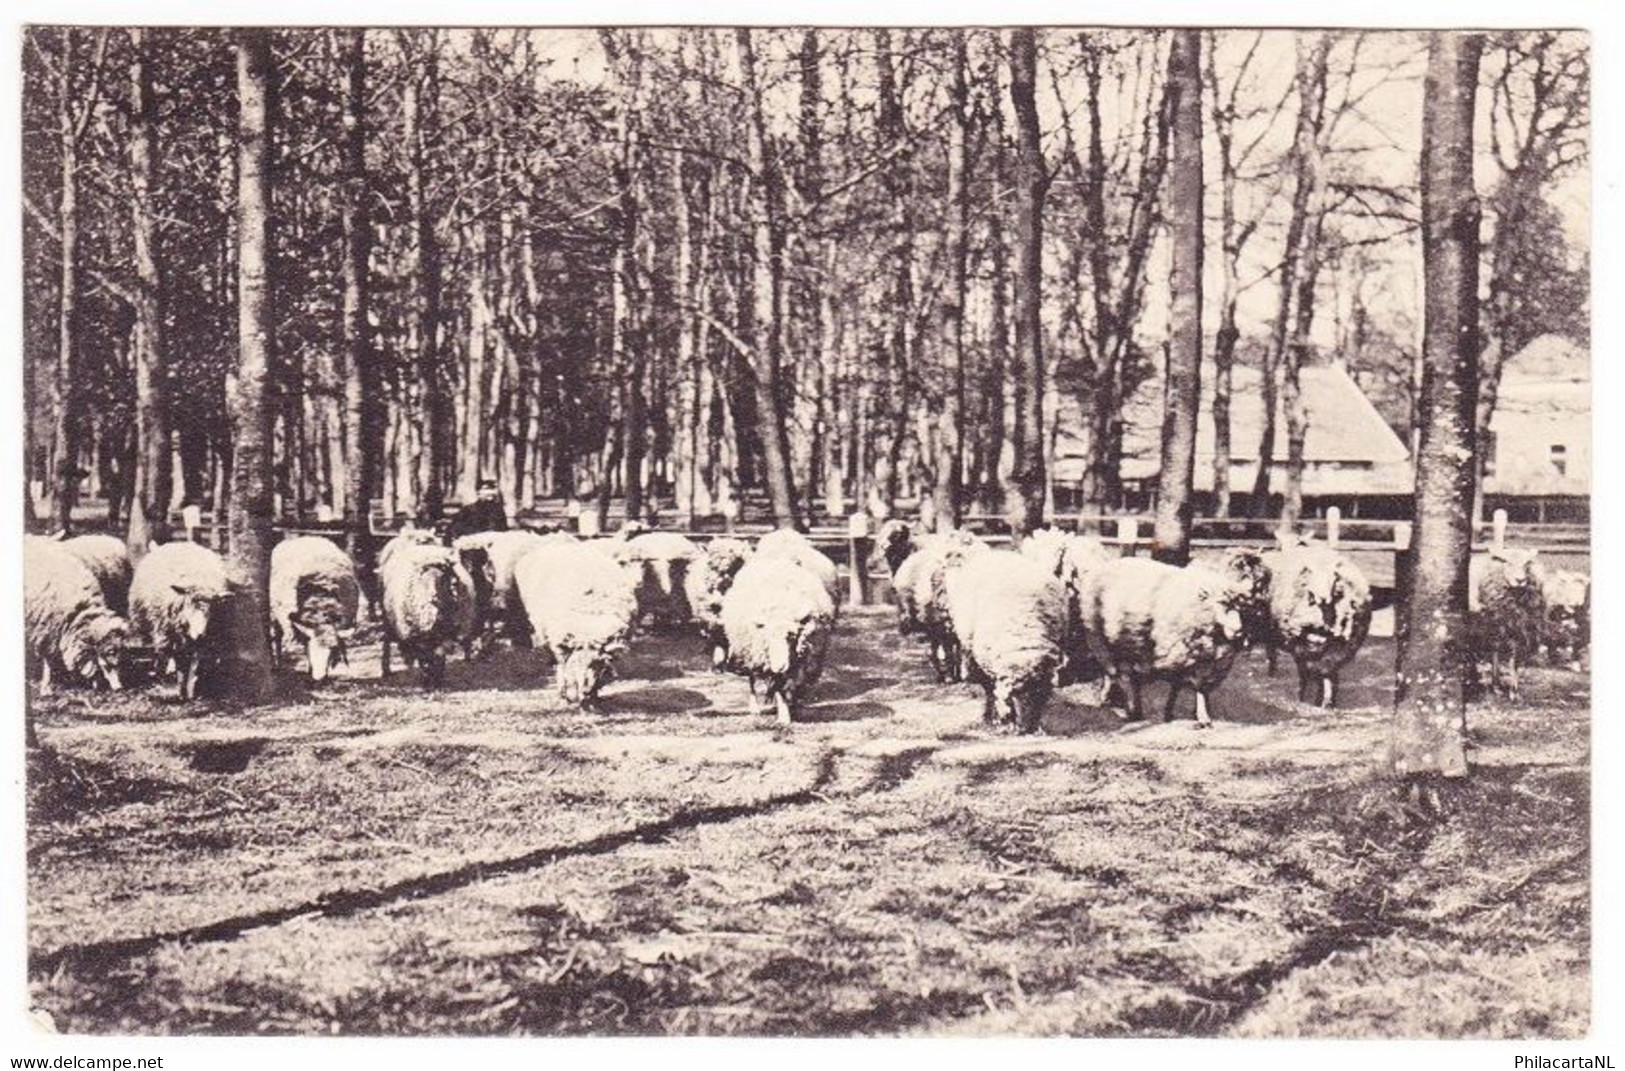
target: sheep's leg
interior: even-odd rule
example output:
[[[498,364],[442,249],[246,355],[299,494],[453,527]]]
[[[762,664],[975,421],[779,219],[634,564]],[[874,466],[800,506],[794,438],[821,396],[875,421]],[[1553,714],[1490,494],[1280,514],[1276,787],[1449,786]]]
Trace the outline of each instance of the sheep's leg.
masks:
[[[381,676],[385,677],[389,676],[391,669],[391,642],[387,635],[382,639],[381,648]]]
[[[984,699],[983,720],[986,725],[994,725],[997,720],[997,710],[993,685],[990,683],[985,686]]]
[[[957,642],[952,639],[946,639],[943,643],[946,682],[952,682],[956,683],[964,679],[961,664],[962,656]]]
[[[1265,646],[1266,651],[1267,671],[1268,675],[1272,677],[1276,676],[1278,671],[1278,650],[1273,642],[1266,641]]]
[[[49,696],[54,693],[54,685],[51,658],[41,658],[41,670],[38,693],[42,697]]]
[[[194,654],[186,654],[176,658],[177,673],[179,680],[180,699],[189,700],[196,698],[197,690],[197,660]]]
[[[1126,721],[1139,721],[1143,716],[1139,681],[1133,675],[1124,675],[1120,680],[1126,699]]]
[[[1321,678],[1322,699],[1321,704],[1323,708],[1329,709],[1334,708],[1337,688],[1337,677],[1336,672],[1324,674]]]
[[[749,705],[749,713],[753,716],[761,715],[763,708],[758,679],[754,674],[747,677],[750,698]]]
[[[1023,733],[1031,733],[1037,731],[1040,725],[1042,713],[1050,693],[1050,688],[1047,682],[1039,682],[1030,689],[1024,700],[1018,702],[1016,709],[1018,729]]]
[[[789,726],[792,722],[792,702],[786,688],[777,689],[773,696],[779,724]]]
[[[1209,703],[1206,688],[1197,688],[1196,717],[1197,728],[1210,728],[1212,724],[1209,709]]]

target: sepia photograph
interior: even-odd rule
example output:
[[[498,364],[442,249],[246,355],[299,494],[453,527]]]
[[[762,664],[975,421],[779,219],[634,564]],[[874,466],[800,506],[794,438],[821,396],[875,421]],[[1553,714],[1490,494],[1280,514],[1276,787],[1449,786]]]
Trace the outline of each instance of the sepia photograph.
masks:
[[[39,1036],[1311,1038],[1584,1041],[1593,1031],[1592,699],[1592,32],[1580,27],[1438,28],[1065,25],[146,26],[38,21],[18,27],[21,321],[13,413],[23,455],[16,795],[26,915],[6,956]]]

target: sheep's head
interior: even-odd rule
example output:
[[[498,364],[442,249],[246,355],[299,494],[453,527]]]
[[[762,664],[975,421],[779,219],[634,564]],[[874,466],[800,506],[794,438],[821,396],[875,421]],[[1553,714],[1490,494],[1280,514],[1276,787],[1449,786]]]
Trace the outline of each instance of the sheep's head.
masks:
[[[1268,616],[1272,582],[1271,572],[1260,553],[1248,548],[1232,548],[1225,553],[1218,566],[1218,570],[1233,591],[1231,603],[1240,613],[1249,636],[1256,638],[1260,637]]]
[[[115,692],[121,688],[119,668],[124,651],[129,641],[129,630],[126,621],[108,611],[94,611],[79,621],[78,627],[67,630],[62,641],[60,652],[64,664],[70,674],[91,683],[101,683]]]
[[[1508,589],[1520,597],[1538,593],[1543,586],[1544,572],[1538,560],[1538,549],[1501,547],[1491,550],[1490,557]]]
[[[899,567],[916,548],[912,530],[906,521],[898,520],[889,520],[882,525],[875,539],[874,555],[885,562],[891,574],[895,575]]]
[[[595,700],[600,689],[614,677],[614,663],[617,656],[627,648],[624,642],[617,640],[597,646],[572,650],[557,666],[557,686],[560,694],[566,701],[580,705],[589,704]]]
[[[225,601],[229,597],[226,593],[204,592],[179,584],[171,586],[179,602],[179,619],[184,635],[193,643],[200,642],[208,631],[210,621],[217,605]]]
[[[347,647],[339,629],[336,602],[334,607],[308,605],[290,616],[290,622],[295,632],[305,644],[309,661],[312,681],[325,681],[334,665],[347,661]]]

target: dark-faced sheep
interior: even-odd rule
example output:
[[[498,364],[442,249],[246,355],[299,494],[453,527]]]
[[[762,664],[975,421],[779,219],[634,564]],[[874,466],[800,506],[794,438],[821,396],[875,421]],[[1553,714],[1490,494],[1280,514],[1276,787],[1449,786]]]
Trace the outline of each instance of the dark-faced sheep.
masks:
[[[1006,722],[1026,733],[1036,730],[1059,674],[1068,622],[1066,589],[1056,577],[1032,560],[1013,552],[989,550],[966,557],[960,566],[945,575],[945,600],[956,640],[963,648],[968,679],[981,684],[985,693],[984,720],[990,724]]]
[[[24,539],[23,567],[25,644],[29,659],[37,665],[40,694],[50,694],[57,680],[79,680],[117,690],[121,685],[119,663],[129,638],[129,625],[106,604],[102,588],[91,570],[59,543],[39,538]]]
[[[88,534],[70,538],[61,542],[62,547],[81,561],[91,572],[101,587],[106,604],[117,614],[126,615],[128,610],[128,592],[133,572],[126,545],[122,540],[107,534]]]
[[[1149,679],[1166,679],[1171,684],[1163,720],[1170,720],[1181,686],[1195,689],[1197,727],[1211,726],[1210,693],[1224,680],[1246,641],[1241,608],[1245,594],[1219,573],[1199,566],[1180,568],[1142,558],[1118,558],[1092,574],[1085,583],[1081,601],[1084,636],[1093,655],[1126,698],[1126,717],[1131,720],[1142,718],[1141,687]]]
[[[1532,659],[1541,642],[1546,614],[1543,594],[1544,570],[1538,560],[1538,550],[1500,547],[1470,560],[1469,605],[1473,638],[1490,662],[1491,687],[1513,699],[1519,695],[1521,666]]]
[[[172,542],[153,548],[135,569],[130,588],[130,616],[135,635],[153,649],[158,665],[173,664],[181,699],[196,698],[201,674],[205,673],[216,655],[209,647],[211,624],[218,610],[231,594],[223,559],[214,551],[193,542]]]
[[[515,567],[516,585],[536,642],[549,650],[555,662],[555,683],[559,696],[568,703],[589,707],[612,675],[616,658],[626,647],[637,608],[634,579],[612,554],[597,543],[545,545],[526,554]]]
[[[389,674],[391,644],[398,646],[406,662],[422,666],[426,685],[435,686],[443,679],[448,647],[468,644],[476,629],[472,581],[453,549],[420,539],[416,534],[393,539],[380,554],[380,575],[384,632],[381,656],[383,674]]]
[[[282,540],[274,547],[271,557],[269,595],[272,648],[275,661],[280,665],[288,643],[296,641],[305,646],[312,681],[320,682],[328,676],[332,664],[347,660],[343,633],[354,626],[359,604],[359,585],[355,565],[347,553],[327,538],[316,536],[297,536]]]
[[[757,555],[743,566],[722,601],[721,618],[727,647],[723,667],[748,678],[752,714],[759,713],[761,700],[771,701],[782,724],[792,723],[797,707],[820,676],[835,617],[835,607],[821,578],[791,558]]]
[[[1271,648],[1285,648],[1297,666],[1300,701],[1328,707],[1335,706],[1340,670],[1354,658],[1368,634],[1372,615],[1372,597],[1367,579],[1349,559],[1322,543],[1303,543],[1263,555],[1268,572],[1268,616],[1264,635]]]

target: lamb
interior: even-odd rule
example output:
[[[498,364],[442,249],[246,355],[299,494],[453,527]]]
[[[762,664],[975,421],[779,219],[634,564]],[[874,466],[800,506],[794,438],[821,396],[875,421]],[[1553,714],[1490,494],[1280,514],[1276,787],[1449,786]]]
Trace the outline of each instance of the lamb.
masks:
[[[964,676],[960,640],[950,614],[947,579],[970,559],[992,551],[974,538],[969,543],[951,539],[929,541],[905,561],[894,578],[894,589],[898,603],[900,631],[906,635],[917,632],[926,639],[933,669],[940,682],[960,681]]]
[[[407,531],[394,538],[380,551],[379,564],[384,629],[380,669],[386,677],[390,672],[390,645],[398,645],[407,663],[423,666],[425,683],[432,688],[444,678],[447,644],[467,644],[476,631],[473,583],[454,550],[422,538],[424,532]]]
[[[791,558],[757,553],[740,571],[724,597],[720,613],[727,651],[722,667],[745,676],[749,682],[752,714],[759,714],[761,698],[773,701],[780,724],[791,724],[798,705],[819,677],[836,617],[835,604],[821,578]]]
[[[305,644],[311,678],[315,683],[326,679],[333,663],[347,661],[345,642],[340,632],[355,626],[360,596],[356,567],[348,554],[331,541],[320,536],[297,536],[282,540],[273,549],[270,566],[269,603],[274,661],[280,665],[286,643],[297,638]]]
[[[135,634],[153,650],[159,666],[173,663],[181,700],[197,698],[200,675],[214,659],[209,646],[211,623],[220,605],[232,594],[223,560],[217,553],[196,543],[180,541],[152,548],[135,569],[129,593],[130,619]]]
[[[730,537],[720,537],[710,541],[704,548],[703,557],[688,569],[685,578],[688,602],[702,634],[712,649],[714,663],[720,665],[727,651],[720,616],[723,598],[737,574],[753,553],[749,544],[742,540]]]
[[[1584,574],[1567,570],[1560,570],[1547,575],[1542,591],[1546,614],[1544,630],[1548,659],[1551,664],[1565,664],[1577,670],[1589,643],[1590,625],[1590,581]]]
[[[839,594],[838,570],[833,561],[817,549],[805,535],[791,528],[781,528],[763,535],[758,542],[756,552],[757,557],[777,558],[794,562],[811,572],[820,580],[834,605],[838,602]]]
[[[60,545],[77,558],[89,569],[100,585],[106,603],[113,612],[122,616],[128,613],[128,593],[133,571],[125,542],[111,535],[101,534],[87,534],[63,540]]]
[[[1090,651],[1126,698],[1126,718],[1133,721],[1142,717],[1141,686],[1148,678],[1163,678],[1172,682],[1163,718],[1170,721],[1181,686],[1190,686],[1197,692],[1196,721],[1199,728],[1210,727],[1210,692],[1224,680],[1246,640],[1241,608],[1248,594],[1216,571],[1199,566],[1180,568],[1143,558],[1119,558],[1088,576],[1081,594],[1082,631]]]
[[[1546,615],[1543,597],[1544,572],[1535,549],[1494,548],[1485,556],[1475,556],[1470,562],[1469,599],[1473,637],[1489,650],[1492,687],[1514,699],[1519,693],[1519,665],[1530,659],[1538,648]]]
[[[615,657],[625,649],[637,610],[636,581],[610,553],[593,543],[547,545],[527,553],[515,567],[516,586],[536,641],[549,650],[556,664],[555,685],[562,700],[584,707],[594,704],[600,689],[612,674]]]
[[[57,678],[81,679],[117,690],[121,687],[119,662],[130,635],[127,621],[109,608],[95,574],[60,542],[37,538],[26,538],[23,558],[25,643],[29,659],[38,663],[40,695],[50,695]],[[29,739],[33,741],[33,728],[29,722]]]
[[[674,533],[650,532],[630,538],[618,550],[616,557],[635,579],[639,618],[647,616],[656,627],[667,627],[685,623],[692,619],[693,611],[688,595],[687,574],[704,553],[692,540]]]
[[[1060,670],[1068,624],[1067,594],[1064,585],[1035,561],[1014,552],[989,550],[966,557],[961,566],[946,572],[945,596],[954,635],[965,650],[968,677],[983,685],[985,693],[984,722],[1009,722],[1025,733],[1035,731]]]
[[[1321,543],[1302,543],[1263,555],[1268,570],[1267,617],[1263,627],[1272,655],[1276,647],[1284,648],[1293,658],[1298,670],[1299,701],[1329,707],[1335,706],[1339,671],[1355,657],[1368,634],[1372,615],[1372,597],[1367,579],[1349,559]]]

